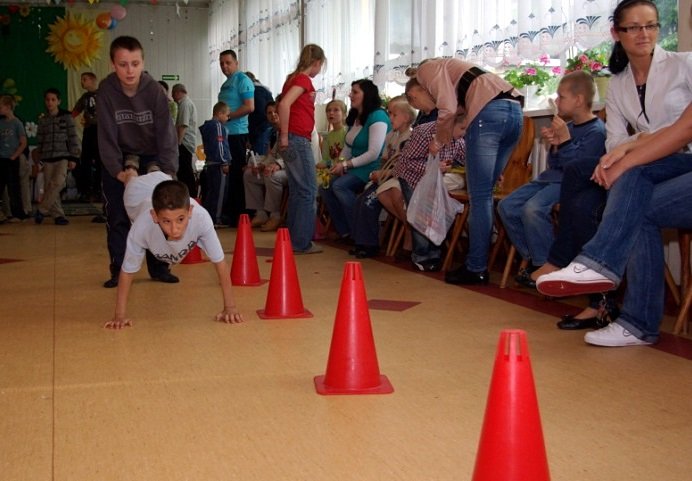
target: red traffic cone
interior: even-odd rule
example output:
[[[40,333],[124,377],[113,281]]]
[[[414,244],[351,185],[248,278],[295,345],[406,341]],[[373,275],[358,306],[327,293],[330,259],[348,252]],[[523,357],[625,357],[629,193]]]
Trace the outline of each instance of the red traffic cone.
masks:
[[[252,234],[250,221],[248,214],[241,214],[239,220],[233,255],[231,270],[231,281],[233,286],[259,286],[262,282],[260,277],[256,251]]]
[[[475,466],[472,481],[549,481],[550,477],[527,341],[525,332],[521,330],[504,330],[500,335]]]
[[[304,308],[289,233],[287,228],[279,228],[277,232],[267,298],[264,309],[256,311],[261,319],[297,318],[313,317],[312,313]]]
[[[204,262],[201,251],[198,245],[195,245],[182,260],[180,264],[194,264]]]
[[[385,394],[393,392],[393,388],[386,376],[380,374],[370,320],[360,262],[346,262],[342,281],[327,367],[325,375],[314,377],[316,390],[320,394]]]

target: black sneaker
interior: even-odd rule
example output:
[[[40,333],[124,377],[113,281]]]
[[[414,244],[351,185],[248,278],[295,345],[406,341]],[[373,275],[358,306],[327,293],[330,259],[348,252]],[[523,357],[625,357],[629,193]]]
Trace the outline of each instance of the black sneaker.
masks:
[[[151,278],[153,280],[165,283],[178,283],[180,278],[168,272]]]
[[[69,220],[66,218],[62,216],[58,217],[57,216],[54,220],[55,225],[67,225],[69,224]]]
[[[37,210],[34,216],[35,223],[37,224],[41,224],[46,216],[43,214],[38,210]]]
[[[113,277],[103,283],[103,287],[106,288],[114,288],[118,286],[118,277],[116,276],[117,277]]]

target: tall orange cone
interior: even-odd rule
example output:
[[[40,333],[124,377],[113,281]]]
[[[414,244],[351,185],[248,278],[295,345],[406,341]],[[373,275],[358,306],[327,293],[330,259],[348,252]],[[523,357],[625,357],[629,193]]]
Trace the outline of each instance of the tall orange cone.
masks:
[[[346,262],[342,281],[327,367],[325,375],[315,377],[314,381],[317,392],[324,395],[333,394],[385,394],[393,392],[393,388],[386,376],[380,374],[362,274],[360,262]]]
[[[299,318],[313,317],[312,313],[304,308],[289,232],[287,228],[279,228],[277,232],[267,298],[264,309],[256,311],[261,319]]]
[[[195,245],[182,260],[180,264],[193,264],[200,263],[205,261],[203,257],[199,247],[196,243]],[[195,200],[199,205],[199,199],[194,199]]]
[[[543,436],[526,335],[523,330],[504,330],[500,335],[486,409],[472,481],[549,481],[550,477]]]
[[[231,270],[231,281],[233,286],[259,286],[262,282],[260,277],[256,251],[252,234],[250,220],[248,214],[241,214],[239,220],[233,255]]]

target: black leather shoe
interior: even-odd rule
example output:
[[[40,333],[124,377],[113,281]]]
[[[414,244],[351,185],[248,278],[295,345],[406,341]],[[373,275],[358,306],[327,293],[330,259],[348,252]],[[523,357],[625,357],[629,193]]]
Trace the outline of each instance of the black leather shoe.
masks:
[[[561,320],[557,322],[557,327],[562,330],[573,330],[592,329],[596,329],[602,327],[600,319],[598,317],[594,317],[582,319],[577,319],[572,315],[563,315]]]
[[[424,261],[418,262],[413,262],[414,266],[421,271],[426,272],[438,272],[441,268],[441,263],[440,259],[429,259]]]
[[[531,270],[525,268],[521,269],[517,276],[516,275],[514,279],[516,283],[524,287],[535,289],[536,287],[536,282],[531,279]]]
[[[114,288],[118,286],[118,277],[113,277],[103,283],[103,287],[106,288]]]
[[[449,271],[445,275],[445,282],[447,283],[461,285],[487,285],[489,282],[489,273],[487,269],[481,272],[474,272],[468,271],[465,265],[455,270]]]
[[[360,246],[356,248],[355,257],[359,259],[369,258],[372,257],[376,257],[379,253],[379,247],[375,246],[370,247],[368,246]]]
[[[153,280],[165,283],[178,283],[180,279],[176,276],[170,273],[165,273],[155,277],[152,277]]]

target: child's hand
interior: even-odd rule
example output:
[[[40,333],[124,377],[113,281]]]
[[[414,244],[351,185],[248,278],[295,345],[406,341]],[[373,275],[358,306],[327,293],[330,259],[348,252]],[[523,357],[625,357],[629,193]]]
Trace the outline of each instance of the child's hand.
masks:
[[[223,311],[216,315],[216,321],[220,322],[229,323],[239,323],[244,322],[243,318],[236,307],[225,307]]]
[[[78,164],[74,161],[68,161],[68,170],[71,171],[75,169],[77,165]]]
[[[228,164],[224,164],[222,167],[222,172],[225,176],[226,175],[229,173],[229,166]]]
[[[558,145],[568,141],[571,138],[567,124],[563,119],[558,116],[554,116],[551,124],[555,135],[558,141]]]
[[[123,328],[132,326],[131,320],[126,318],[114,317],[114,318],[106,322],[103,327],[107,329],[114,329],[118,330]]]

